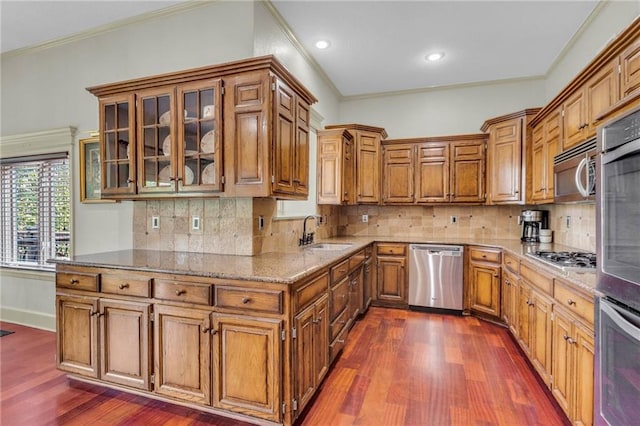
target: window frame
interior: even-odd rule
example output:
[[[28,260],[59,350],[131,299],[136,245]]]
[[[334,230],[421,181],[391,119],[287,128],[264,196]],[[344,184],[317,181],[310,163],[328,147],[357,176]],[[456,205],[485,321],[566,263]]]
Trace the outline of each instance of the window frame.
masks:
[[[74,217],[75,183],[75,142],[76,128],[71,126],[62,128],[39,132],[0,137],[0,158],[24,157],[53,154],[64,152],[68,153],[69,181],[70,185],[69,198],[69,230],[70,234],[69,245],[69,256],[72,257],[74,253]],[[15,270],[25,270],[47,272],[53,271],[54,265],[49,266],[45,263],[36,264],[20,263],[13,264],[0,264],[0,269]]]

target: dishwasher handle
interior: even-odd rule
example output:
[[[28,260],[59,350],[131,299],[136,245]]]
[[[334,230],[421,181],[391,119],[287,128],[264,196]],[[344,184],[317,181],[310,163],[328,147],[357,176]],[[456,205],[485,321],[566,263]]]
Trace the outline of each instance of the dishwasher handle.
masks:
[[[430,255],[437,255],[444,256],[457,257],[462,256],[463,248],[459,246],[440,246],[418,245],[411,245],[409,249],[414,250],[426,251]]]

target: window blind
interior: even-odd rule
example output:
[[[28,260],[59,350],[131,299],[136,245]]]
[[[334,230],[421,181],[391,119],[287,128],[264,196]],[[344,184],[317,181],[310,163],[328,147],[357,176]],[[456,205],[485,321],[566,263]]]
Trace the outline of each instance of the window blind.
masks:
[[[70,220],[71,198],[68,153],[60,153],[43,156],[19,157],[0,160],[0,264],[4,266],[25,267],[51,270],[54,266],[46,262],[52,258],[70,258]]]

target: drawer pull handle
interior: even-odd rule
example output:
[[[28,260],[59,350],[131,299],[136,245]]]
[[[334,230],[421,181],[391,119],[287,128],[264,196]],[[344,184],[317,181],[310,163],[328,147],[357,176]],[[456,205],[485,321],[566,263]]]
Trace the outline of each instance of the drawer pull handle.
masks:
[[[344,344],[345,342],[345,340],[336,340],[335,342],[340,344]]]
[[[247,297],[243,297],[241,301],[244,304],[246,304],[250,302],[251,300],[251,298]]]
[[[175,291],[176,296],[180,296],[186,293],[186,290],[176,290],[176,293]]]
[[[71,280],[70,278],[70,283],[71,285],[75,285],[79,284],[79,280],[74,278],[72,278]]]
[[[129,288],[129,284],[127,283],[123,283],[119,285],[119,288],[122,290],[128,288]]]
[[[576,302],[574,300],[570,299],[568,299],[567,302],[567,304],[571,306],[572,305],[576,305]]]

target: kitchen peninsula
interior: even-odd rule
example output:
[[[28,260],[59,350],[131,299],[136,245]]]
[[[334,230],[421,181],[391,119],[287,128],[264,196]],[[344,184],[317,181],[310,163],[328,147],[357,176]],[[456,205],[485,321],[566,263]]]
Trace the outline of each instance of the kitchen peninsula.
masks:
[[[545,352],[551,337],[551,317],[544,321],[543,342],[532,343],[523,333],[525,323],[517,307],[519,302],[508,298],[510,284],[517,281],[550,302],[549,308],[578,309],[570,318],[588,311],[587,304],[593,303],[595,276],[589,273],[561,273],[526,255],[532,246],[521,244],[519,240],[480,239],[429,241],[420,238],[376,237],[342,237],[322,242],[339,245],[336,250],[299,249],[251,256],[237,256],[145,250],[131,250],[79,256],[67,261],[58,261],[56,267],[58,336],[58,366],[73,377],[255,423],[292,424],[309,402],[344,345],[354,320],[366,313],[369,304],[378,304],[376,274],[378,248],[392,243],[401,247],[414,242],[459,243],[498,250],[501,255],[502,280],[498,280],[502,296],[495,321],[506,321],[538,372],[552,371],[551,356],[535,364],[536,343]],[[465,311],[473,313],[468,283],[465,279]],[[566,250],[565,246],[556,244],[553,249]],[[401,285],[407,286],[405,269]],[[406,298],[397,307],[407,307]]]

